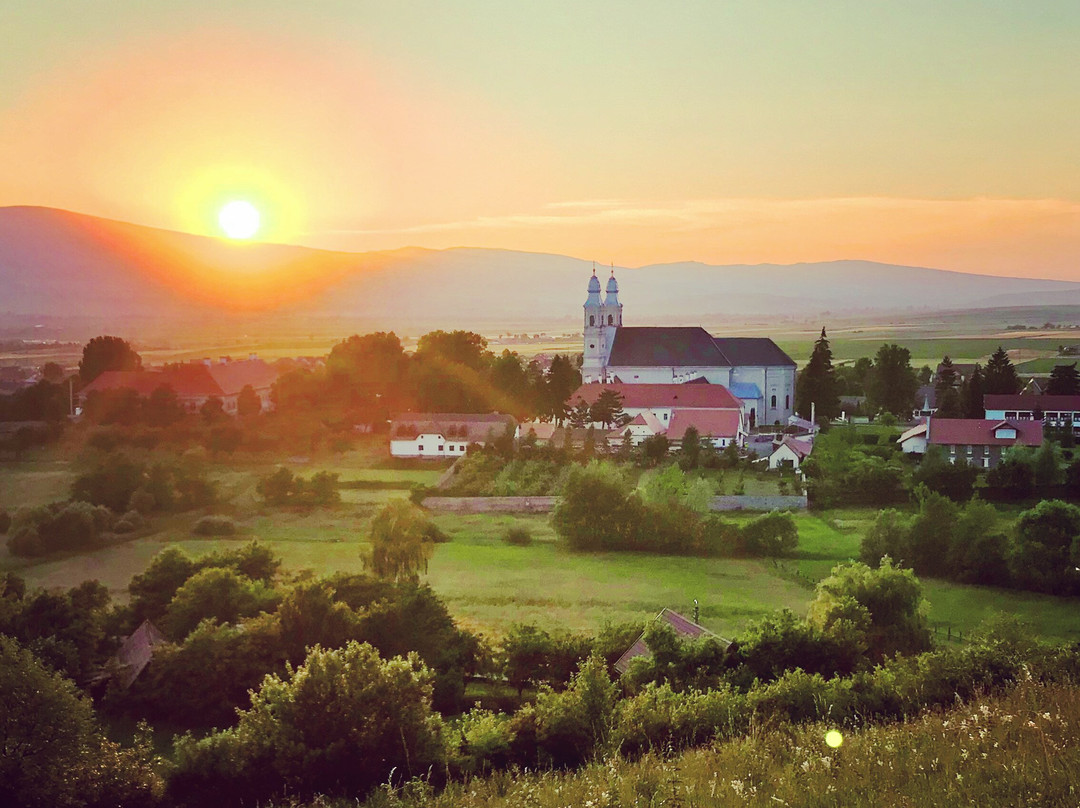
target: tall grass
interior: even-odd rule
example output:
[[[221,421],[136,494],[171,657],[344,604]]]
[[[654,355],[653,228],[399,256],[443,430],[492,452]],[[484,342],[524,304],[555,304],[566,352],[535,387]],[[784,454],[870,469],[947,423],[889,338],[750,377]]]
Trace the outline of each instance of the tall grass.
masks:
[[[1080,796],[1080,690],[1074,687],[1026,681],[996,697],[978,699],[948,711],[928,712],[909,722],[870,727],[847,734],[839,748],[829,748],[824,739],[831,726],[818,724],[770,729],[755,727],[744,737],[674,756],[651,753],[634,762],[613,756],[574,773],[513,771],[453,784],[440,793],[423,781],[381,788],[362,804],[367,808],[530,808],[665,806],[761,806],[908,806],[912,808],[941,808],[945,806],[1075,806]],[[316,800],[311,806],[343,806],[357,803]]]

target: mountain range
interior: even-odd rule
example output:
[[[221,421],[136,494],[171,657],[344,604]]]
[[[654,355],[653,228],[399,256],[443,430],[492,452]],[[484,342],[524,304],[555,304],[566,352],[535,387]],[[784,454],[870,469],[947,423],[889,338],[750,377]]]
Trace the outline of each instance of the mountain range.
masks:
[[[250,312],[288,316],[338,318],[402,329],[421,323],[441,328],[511,322],[530,329],[545,323],[577,324],[592,264],[587,260],[557,255],[474,248],[434,250],[416,248],[364,253],[333,252],[288,245],[241,243],[125,223],[50,208],[0,207],[0,316],[182,319]],[[1080,283],[989,276],[854,260],[816,263],[714,266],[691,262],[615,268],[628,323],[694,322],[759,315],[793,316],[918,309],[922,311],[1080,304]]]

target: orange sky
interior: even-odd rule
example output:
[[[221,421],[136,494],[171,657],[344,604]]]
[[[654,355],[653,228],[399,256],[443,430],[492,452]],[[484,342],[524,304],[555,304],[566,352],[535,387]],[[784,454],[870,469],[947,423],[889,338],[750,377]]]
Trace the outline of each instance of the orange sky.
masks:
[[[102,0],[90,9],[50,0],[20,2],[0,14],[16,45],[0,56],[0,204],[42,204],[167,228],[217,235],[216,210],[231,198],[249,198],[263,212],[262,239],[346,250],[478,246],[560,253],[628,266],[689,260],[717,263],[791,262],[860,258],[978,272],[1080,280],[1080,163],[1073,158],[1080,131],[1080,66],[1069,43],[1080,28],[1080,10],[1067,3],[1002,4],[913,2],[901,8],[872,8],[853,2],[728,4],[690,2],[676,11],[643,2],[552,3],[541,10],[468,0],[455,4],[409,2],[364,9],[343,3],[282,10],[253,2],[148,6],[122,0]]]

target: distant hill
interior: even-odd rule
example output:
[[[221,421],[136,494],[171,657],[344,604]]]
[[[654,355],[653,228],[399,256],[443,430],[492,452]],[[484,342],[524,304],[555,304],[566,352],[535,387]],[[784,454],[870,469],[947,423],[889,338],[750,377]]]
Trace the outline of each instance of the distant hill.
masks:
[[[387,323],[402,329],[421,323],[451,327],[495,323],[577,323],[592,263],[566,256],[471,248],[432,250],[409,248],[388,252],[345,253],[274,244],[243,244],[108,220],[49,208],[0,207],[0,315],[176,319],[238,310]],[[691,262],[616,269],[628,323],[685,322],[763,314],[800,316],[821,313],[957,309],[1080,304],[1080,283],[1006,278],[851,260],[809,264],[712,266]]]

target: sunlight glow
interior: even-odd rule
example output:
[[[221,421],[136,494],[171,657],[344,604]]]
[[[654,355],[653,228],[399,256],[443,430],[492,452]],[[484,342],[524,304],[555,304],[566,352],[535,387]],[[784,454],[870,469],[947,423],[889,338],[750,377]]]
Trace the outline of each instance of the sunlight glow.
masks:
[[[231,239],[249,239],[258,231],[260,224],[260,215],[257,209],[249,202],[242,200],[234,200],[222,207],[218,216],[218,221],[222,231]]]

